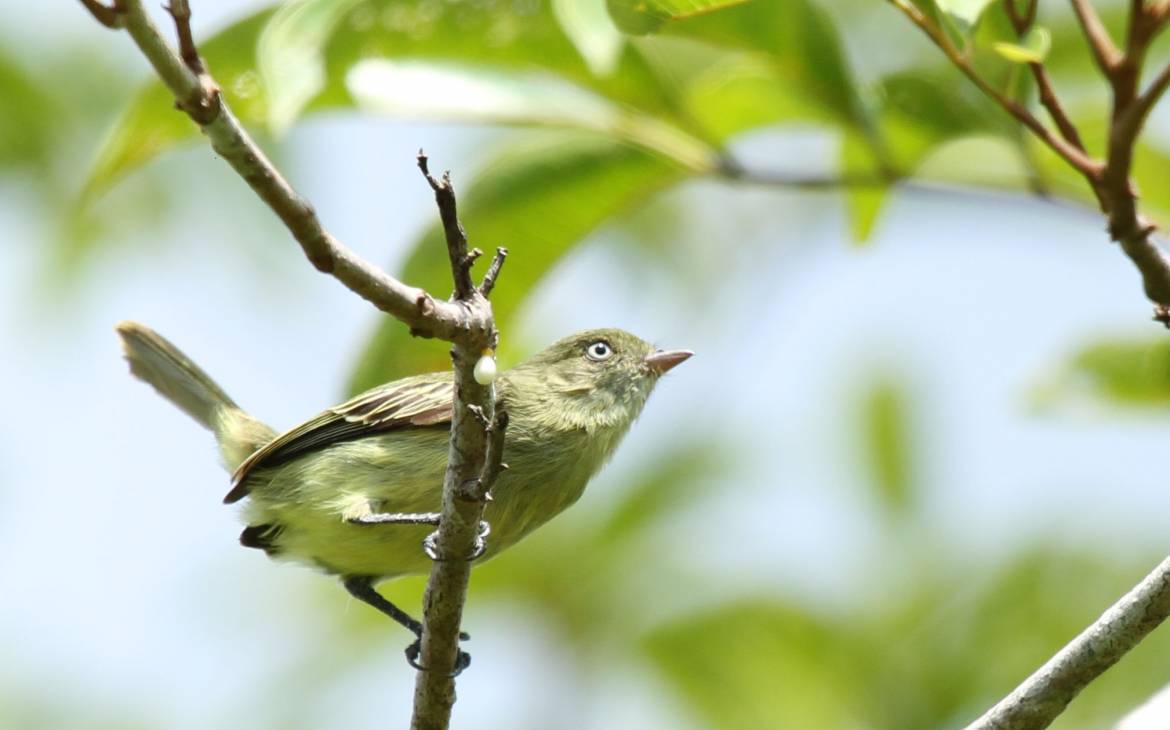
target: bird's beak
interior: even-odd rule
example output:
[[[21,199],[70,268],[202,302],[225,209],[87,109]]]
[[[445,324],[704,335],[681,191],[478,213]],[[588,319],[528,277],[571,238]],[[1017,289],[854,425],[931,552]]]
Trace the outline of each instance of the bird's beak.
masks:
[[[691,357],[694,353],[688,350],[658,350],[644,357],[644,363],[653,371],[658,375],[663,374]]]

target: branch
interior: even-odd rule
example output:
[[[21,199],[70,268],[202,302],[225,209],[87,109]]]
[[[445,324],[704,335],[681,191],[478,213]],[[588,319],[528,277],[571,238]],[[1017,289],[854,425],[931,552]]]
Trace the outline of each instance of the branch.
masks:
[[[887,0],[904,14],[933,41],[955,66],[989,97],[1031,131],[1039,139],[1069,164],[1087,177],[1099,175],[1102,166],[1067,140],[1054,134],[1030,113],[1026,108],[1002,93],[978,73],[967,57],[951,43],[944,30],[935,25],[916,7],[908,0]]]
[[[408,286],[358,257],[324,229],[310,204],[291,187],[234,117],[199,57],[190,29],[190,11],[186,0],[175,0],[166,8],[174,20],[179,44],[178,52],[166,42],[143,8],[142,0],[119,0],[111,7],[92,0],[80,0],[99,22],[110,27],[125,27],[183,111],[200,127],[215,149],[283,221],[311,263],[381,309],[409,325],[412,334],[437,337],[452,342],[455,394],[448,463],[444,479],[440,525],[433,544],[437,555],[457,557],[434,562],[424,599],[425,611],[415,695],[412,727],[426,730],[447,728],[455,698],[453,677],[457,669],[459,628],[470,569],[468,557],[476,544],[485,498],[467,499],[462,486],[473,481],[486,493],[501,467],[504,414],[492,421],[496,399],[493,386],[478,384],[473,375],[475,362],[499,341],[487,295],[502,267],[504,252],[498,253],[482,293],[471,284],[470,267],[480,252],[468,250],[466,236],[456,216],[455,193],[446,175],[440,183],[427,173],[425,156],[420,152],[419,165],[434,190],[444,226],[455,288],[453,300],[438,300],[420,288]],[[490,439],[478,419],[486,417],[497,426]]]
[[[969,726],[966,730],[1034,730],[1047,727],[1079,692],[1114,664],[1170,615],[1170,558],[1167,558],[1134,588],[1002,701]]]
[[[358,256],[324,228],[310,203],[298,194],[268,159],[232,113],[210,75],[193,73],[182,57],[167,44],[143,8],[142,0],[123,0],[116,25],[124,26],[161,79],[174,95],[178,106],[198,124],[219,156],[225,159],[282,221],[316,269],[333,277],[378,308],[406,323],[413,334],[452,341],[469,327],[482,333],[492,329],[483,313],[455,302],[436,299],[422,289],[404,284]],[[180,27],[186,26],[186,18],[180,15],[176,20]]]
[[[464,408],[452,423],[452,442],[445,482],[439,532],[435,545],[439,558],[434,561],[424,596],[424,627],[419,663],[428,669],[417,672],[411,730],[447,730],[455,697],[454,675],[457,671],[459,631],[471,567],[470,555],[490,492],[497,476],[505,467],[502,460],[507,415],[500,410],[485,428],[480,419],[487,418],[485,410]],[[476,387],[492,395],[486,400],[489,405],[495,401],[492,386],[479,386],[471,375],[470,368],[456,367],[456,394],[463,388]],[[480,445],[475,457],[457,450],[457,440],[474,440]]]
[[[1072,5],[1083,31],[1097,66],[1107,78],[1111,78],[1114,69],[1120,60],[1121,54],[1092,5],[1090,0],[1071,0]]]
[[[1085,152],[1085,147],[1078,131],[1068,115],[1055,91],[1052,81],[1043,63],[1033,62],[1028,65],[1037,85],[1039,98],[1063,138],[1080,151]],[[1038,7],[1038,0],[1029,0],[1023,13],[1018,9],[1014,0],[1003,0],[1010,21],[1018,37],[1022,38],[1034,24]]]

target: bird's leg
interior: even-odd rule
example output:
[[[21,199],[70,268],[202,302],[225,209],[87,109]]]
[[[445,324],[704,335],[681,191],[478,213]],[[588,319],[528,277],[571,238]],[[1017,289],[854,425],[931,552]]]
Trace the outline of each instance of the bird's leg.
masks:
[[[440,521],[440,513],[391,513],[369,512],[352,516],[346,519],[350,524],[365,525],[403,524],[412,525],[429,525],[438,526]],[[486,537],[491,533],[490,525],[485,521],[480,521],[473,550],[466,560],[474,561],[483,555],[486,550]],[[437,549],[437,531],[429,534],[423,541],[423,549],[429,558],[436,561],[444,559]]]
[[[417,662],[421,649],[422,624],[376,591],[373,586],[374,580],[371,576],[345,576],[342,581],[345,588],[352,596],[391,618],[414,634],[416,638],[404,651],[409,664],[417,670],[426,670]],[[470,664],[470,655],[460,649],[452,676],[457,675]],[[460,640],[467,640],[471,637],[463,631],[459,635]]]
[[[439,526],[440,513],[391,513],[369,512],[347,518],[347,523],[365,525],[388,524],[428,525]]]

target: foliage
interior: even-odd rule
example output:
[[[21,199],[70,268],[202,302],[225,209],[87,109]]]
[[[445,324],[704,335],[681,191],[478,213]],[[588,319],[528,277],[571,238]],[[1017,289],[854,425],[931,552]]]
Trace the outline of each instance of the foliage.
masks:
[[[523,129],[473,180],[459,180],[462,216],[475,245],[511,248],[506,284],[495,291],[494,308],[505,333],[516,323],[527,296],[574,248],[671,188],[699,179],[738,184],[774,172],[741,155],[745,141],[819,130],[837,145],[833,163],[809,176],[861,180],[842,191],[854,238],[869,238],[896,183],[907,179],[1046,191],[1079,204],[1093,201],[1083,182],[968,83],[892,11],[875,13],[871,2],[818,0],[291,0],[254,13],[199,44],[236,115],[257,130],[278,136],[309,115],[342,111],[400,119],[488,123]],[[864,586],[843,610],[795,597],[774,586],[714,598],[705,606],[665,616],[644,609],[646,590],[633,556],[651,555],[660,574],[694,580],[677,548],[656,542],[660,528],[722,471],[729,444],[689,442],[663,449],[611,512],[583,512],[554,535],[540,532],[506,558],[476,572],[472,601],[539,606],[587,671],[602,672],[605,661],[630,661],[628,648],[705,727],[821,727],[929,728],[958,726],[1043,660],[1131,582],[1134,566],[1042,545],[980,572],[961,563],[929,530],[917,470],[912,383],[895,376],[865,384],[857,403],[857,452],[885,528],[874,561],[902,565],[896,588]],[[77,154],[59,143],[62,99],[17,59],[0,54],[0,92],[14,104],[0,120],[0,167],[8,176],[45,169],[43,198],[78,213],[64,237],[74,253],[102,239],[101,216],[120,218],[108,202],[153,160],[199,137],[159,84],[150,81],[130,97],[83,181],[75,188],[60,160]],[[1066,8],[1044,8],[1043,25],[1017,38],[1000,3],[987,0],[914,0],[934,16],[1003,92],[1034,106],[1035,90],[1025,64],[1043,57],[1060,87],[1075,89],[1071,111],[1091,150],[1102,150],[1106,132],[1099,99],[1086,87],[1096,76]],[[1109,341],[1078,352],[1046,393],[1088,392],[1109,402],[1163,407],[1170,402],[1170,350],[1162,343]],[[1100,727],[1158,685],[1157,659],[1168,640],[1162,635],[1074,705],[1062,727]],[[354,364],[351,389],[447,363],[442,346],[412,341],[396,322],[383,322]],[[1152,139],[1139,147],[1134,173],[1154,217],[1170,222],[1169,153]],[[418,237],[400,272],[402,279],[438,292],[446,288],[447,264],[435,226]],[[382,635],[384,624],[355,611],[351,618],[369,636]],[[386,650],[380,642],[341,645],[346,652]],[[86,126],[111,112],[97,103],[87,106]],[[986,176],[988,149],[1008,157]],[[678,586],[663,588],[663,602],[684,598]],[[91,69],[84,86],[103,83],[102,69]],[[1121,15],[1107,7],[1104,21],[1117,29]],[[407,596],[418,587],[404,582],[390,590]],[[88,207],[65,206],[76,194]]]

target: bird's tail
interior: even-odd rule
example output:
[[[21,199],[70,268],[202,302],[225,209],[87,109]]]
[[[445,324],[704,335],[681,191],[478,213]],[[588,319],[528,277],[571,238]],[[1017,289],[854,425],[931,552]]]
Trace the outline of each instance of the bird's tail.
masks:
[[[203,371],[170,342],[146,326],[133,322],[122,322],[115,327],[122,341],[125,357],[132,373],[216,435],[224,462],[229,470],[233,470],[253,452],[273,439],[276,434],[271,428],[248,415]]]

